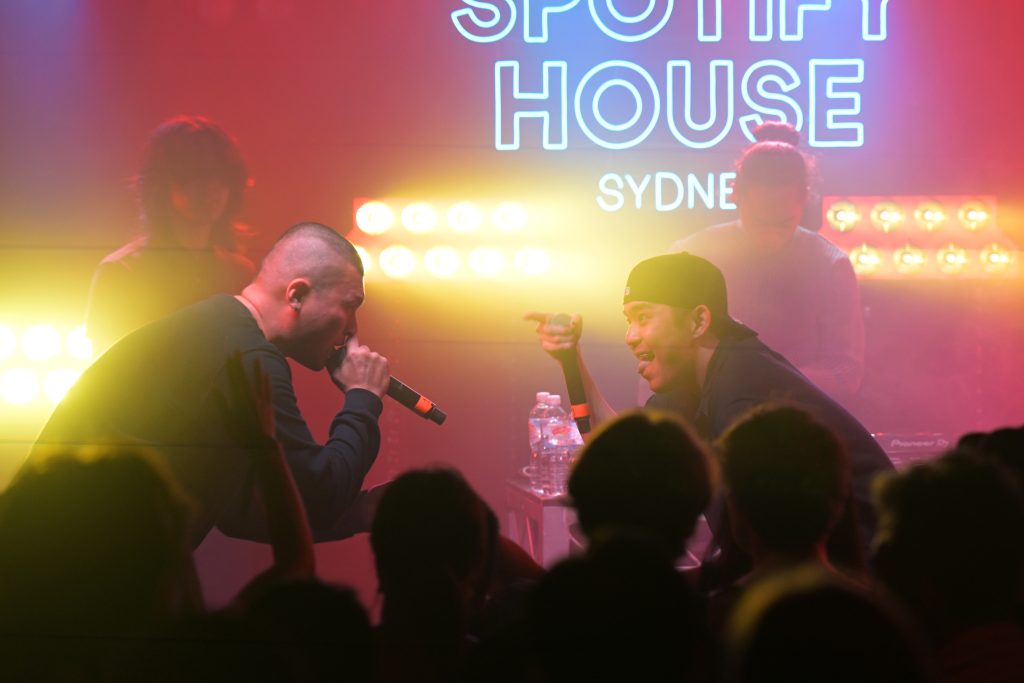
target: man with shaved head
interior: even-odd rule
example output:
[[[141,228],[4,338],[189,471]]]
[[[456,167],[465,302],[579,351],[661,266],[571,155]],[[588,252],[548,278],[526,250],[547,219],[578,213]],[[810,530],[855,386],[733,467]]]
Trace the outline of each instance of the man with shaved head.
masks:
[[[253,498],[254,479],[249,456],[233,427],[235,412],[226,364],[231,355],[239,354],[251,379],[257,363],[270,381],[277,437],[295,477],[316,541],[339,539],[359,530],[347,514],[359,498],[362,482],[375,459],[380,443],[378,420],[390,377],[387,360],[358,343],[356,314],[364,299],[362,263],[353,246],[332,229],[317,223],[300,223],[287,230],[272,247],[253,282],[237,296],[217,295],[126,335],[85,372],[56,410],[36,443],[30,461],[79,445],[147,444],[159,453],[178,482],[197,504],[193,540],[197,546],[214,525],[231,537],[267,541],[266,516]],[[326,445],[314,440],[296,404],[288,358],[312,370],[327,369],[333,382],[344,392],[344,404],[333,420]],[[345,351],[342,362],[329,362],[342,347]]]

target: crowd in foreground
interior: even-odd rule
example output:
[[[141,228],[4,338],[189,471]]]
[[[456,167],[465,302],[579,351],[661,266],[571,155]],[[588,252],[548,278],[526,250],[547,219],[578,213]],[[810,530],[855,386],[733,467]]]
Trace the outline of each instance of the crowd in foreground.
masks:
[[[225,417],[249,447],[256,494],[251,502],[267,518],[274,563],[245,587],[226,610],[205,611],[191,556],[188,501],[150,452],[132,448],[71,450],[24,471],[0,498],[0,659],[6,680],[556,681],[575,680],[781,681],[1024,681],[1024,428],[965,435],[955,449],[928,463],[881,476],[873,485],[879,531],[866,544],[852,515],[850,461],[839,438],[804,411],[787,405],[762,406],[735,422],[710,451],[682,421],[653,411],[627,413],[606,424],[585,445],[570,476],[569,489],[584,549],[547,571],[500,534],[496,515],[458,472],[445,468],[408,471],[393,482],[379,503],[370,533],[381,597],[381,615],[374,625],[351,589],[317,580],[308,519],[275,433],[265,385],[252,388],[236,357],[232,381],[237,409]],[[697,569],[677,569],[702,513],[729,527]]]

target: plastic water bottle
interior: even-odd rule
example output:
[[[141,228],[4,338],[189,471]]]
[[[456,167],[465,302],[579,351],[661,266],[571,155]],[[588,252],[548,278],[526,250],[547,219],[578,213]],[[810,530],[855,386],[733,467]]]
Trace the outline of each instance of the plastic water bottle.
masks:
[[[550,448],[550,438],[551,434],[549,422],[550,408],[546,400],[549,395],[548,392],[537,392],[535,404],[529,413],[528,428],[530,451],[530,464],[522,470],[528,482],[530,489],[539,494],[544,494],[544,480],[542,463],[547,461]]]
[[[567,481],[575,453],[583,442],[574,420],[561,406],[561,395],[549,394],[545,400],[548,405],[549,448],[539,462],[541,475],[542,491],[544,495],[551,496],[564,495],[567,491]]]

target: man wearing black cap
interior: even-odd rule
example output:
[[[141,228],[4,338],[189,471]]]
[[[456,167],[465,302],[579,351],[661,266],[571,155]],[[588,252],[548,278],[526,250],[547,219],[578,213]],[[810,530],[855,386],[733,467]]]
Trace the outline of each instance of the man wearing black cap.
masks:
[[[852,470],[853,496],[865,541],[869,541],[876,525],[869,489],[875,474],[893,467],[884,452],[856,419],[797,370],[790,362],[760,341],[756,333],[729,316],[725,282],[720,270],[707,260],[684,252],[653,257],[636,264],[627,280],[623,302],[627,323],[626,342],[638,361],[637,371],[655,392],[645,405],[679,414],[691,421],[701,436],[712,442],[736,419],[755,406],[768,402],[786,402],[809,412],[838,435],[849,451]],[[570,325],[553,325],[546,314],[532,312],[525,317],[538,321],[537,331],[544,349],[559,361],[576,350],[582,327],[580,316],[573,316]],[[599,421],[615,415],[576,353],[594,420]]]

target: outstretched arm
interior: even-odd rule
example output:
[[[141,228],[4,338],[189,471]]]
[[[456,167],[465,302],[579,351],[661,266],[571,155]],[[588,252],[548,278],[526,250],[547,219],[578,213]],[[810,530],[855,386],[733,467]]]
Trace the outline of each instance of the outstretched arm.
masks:
[[[524,315],[524,319],[537,322],[536,331],[542,347],[546,352],[561,364],[575,363],[579,370],[590,408],[592,427],[614,417],[616,412],[609,404],[596,384],[586,365],[578,346],[582,333],[582,318],[577,314],[573,314],[568,325],[552,323],[553,314],[541,312],[529,312]]]
[[[245,370],[240,354],[229,356],[226,366],[229,396],[218,396],[218,401],[224,420],[234,440],[250,454],[258,495],[263,504],[274,561],[272,566],[253,579],[237,597],[235,602],[243,602],[267,585],[281,580],[313,577],[315,568],[312,537],[302,502],[282,449],[276,438],[274,411],[269,378],[258,361],[254,364],[251,381]]]

